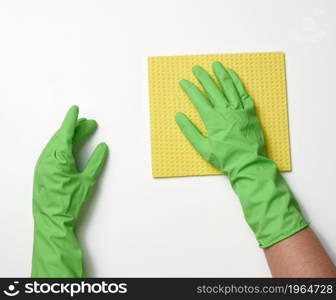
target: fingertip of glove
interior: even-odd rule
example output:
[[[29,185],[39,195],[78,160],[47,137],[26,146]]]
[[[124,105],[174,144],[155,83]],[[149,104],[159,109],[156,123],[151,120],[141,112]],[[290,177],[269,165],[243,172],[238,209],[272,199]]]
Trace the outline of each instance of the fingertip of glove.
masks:
[[[179,126],[183,126],[184,123],[185,125],[186,116],[185,114],[181,112],[177,112],[175,115],[175,119],[177,123]]]
[[[97,128],[98,126],[98,124],[96,120],[92,119],[91,119],[87,121],[91,123],[93,127]]]
[[[181,117],[181,115],[184,115],[180,112],[177,112],[175,115],[175,120],[178,121]]]
[[[79,106],[77,105],[72,105],[69,110],[70,111],[74,112],[75,114],[75,112],[78,113],[79,111]]]
[[[98,144],[97,148],[99,148],[99,150],[104,151],[106,151],[107,153],[108,149],[108,145],[104,142],[102,142]]]
[[[203,78],[201,77],[207,76],[209,75],[205,69],[199,65],[195,65],[192,69],[193,74],[198,78]]]
[[[87,120],[86,118],[86,120],[81,122],[77,122],[77,126],[78,128],[81,127],[81,129],[87,130],[91,132],[91,133],[95,131],[97,129],[98,125],[98,122],[97,124],[96,120],[91,119]]]
[[[222,68],[220,69],[225,69],[222,63],[218,61],[214,61],[212,64],[212,68],[215,69]]]
[[[195,65],[192,67],[192,71],[195,73],[196,71],[196,73],[203,70],[203,68],[199,65]]]
[[[189,81],[185,79],[183,79],[179,81],[179,83],[180,87],[184,88],[185,86],[189,85]]]
[[[108,154],[108,145],[104,142],[102,142],[98,144],[96,148],[95,152],[99,153],[99,156],[104,160],[105,160]]]

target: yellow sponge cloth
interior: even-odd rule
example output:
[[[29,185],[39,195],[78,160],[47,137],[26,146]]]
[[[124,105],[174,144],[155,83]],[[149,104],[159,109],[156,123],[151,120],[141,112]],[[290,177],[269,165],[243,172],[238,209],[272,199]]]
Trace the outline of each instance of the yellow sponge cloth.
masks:
[[[174,119],[176,112],[184,112],[205,135],[207,134],[203,124],[197,112],[188,98],[179,85],[180,79],[188,79],[200,87],[192,72],[192,67],[197,64],[201,66],[211,74],[211,62],[220,61],[225,67],[234,69],[244,84],[247,91],[255,101],[257,112],[264,130],[266,141],[266,145],[269,157],[274,160],[281,171],[289,171],[291,167],[288,131],[288,125],[285,72],[284,53],[280,52],[262,53],[218,54],[148,57],[150,107],[151,135],[152,165],[152,173],[154,177],[162,177],[200,175],[221,174],[201,157],[182,134]]]

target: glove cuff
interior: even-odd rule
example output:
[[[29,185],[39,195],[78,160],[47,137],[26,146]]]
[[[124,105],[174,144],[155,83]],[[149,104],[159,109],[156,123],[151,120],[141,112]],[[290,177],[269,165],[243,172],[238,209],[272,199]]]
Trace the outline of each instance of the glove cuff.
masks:
[[[232,186],[239,198],[241,203],[246,221],[254,232],[261,248],[266,248],[296,233],[309,225],[302,215],[299,205],[287,184],[277,169],[276,164],[271,160],[263,156],[258,156],[228,174]]]

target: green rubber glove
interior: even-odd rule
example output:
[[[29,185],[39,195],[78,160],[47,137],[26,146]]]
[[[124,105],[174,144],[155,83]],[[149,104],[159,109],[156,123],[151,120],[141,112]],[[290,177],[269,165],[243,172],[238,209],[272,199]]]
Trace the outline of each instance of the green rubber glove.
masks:
[[[191,121],[182,113],[176,113],[176,120],[182,132],[202,157],[219,170],[228,175],[231,184],[239,198],[243,209],[245,218],[255,234],[260,246],[264,248],[272,245],[308,226],[302,215],[298,204],[280,173],[278,171],[275,163],[266,156],[263,132],[255,112],[253,100],[246,92],[236,73],[232,70],[227,70],[218,62],[214,62],[212,66],[220,87],[220,89],[214,81],[205,70],[198,66],[193,67],[193,72],[204,89],[204,94],[194,84],[186,80],[181,80],[180,85],[189,97],[202,118],[208,133],[207,137],[203,136]]]
[[[107,156],[107,146],[103,143],[98,145],[91,156],[83,172],[78,171],[73,153],[73,147],[96,130],[97,124],[94,120],[78,119],[78,106],[72,106],[68,112],[61,127],[53,136],[41,154],[35,168],[33,192],[33,213],[35,226],[34,231],[34,243],[32,265],[32,277],[85,277],[84,272],[81,249],[75,233],[76,225],[82,205],[88,197]]]

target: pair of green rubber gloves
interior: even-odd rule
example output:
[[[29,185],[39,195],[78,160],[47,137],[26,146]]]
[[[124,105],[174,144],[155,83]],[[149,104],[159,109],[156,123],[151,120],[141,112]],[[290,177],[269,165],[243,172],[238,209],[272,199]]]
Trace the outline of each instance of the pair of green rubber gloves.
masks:
[[[261,248],[268,247],[294,234],[309,225],[302,216],[299,206],[273,161],[266,156],[263,132],[255,112],[253,100],[246,92],[239,78],[233,70],[227,70],[218,62],[214,62],[213,67],[219,86],[215,82],[206,71],[199,66],[193,67],[193,72],[204,89],[203,93],[192,83],[184,79],[179,83],[191,100],[201,117],[207,130],[208,136],[203,136],[190,120],[182,113],[176,113],[176,121],[182,132],[202,157],[219,170],[227,175],[241,203],[245,218],[255,234]],[[91,190],[104,163],[107,153],[107,146],[103,143],[97,146],[86,167],[82,172],[78,171],[73,154],[73,146],[92,133],[97,126],[94,120],[78,119],[78,107],[74,106],[69,111],[61,127],[52,138],[40,156],[35,170],[33,200],[33,210],[35,225],[32,277],[84,277],[84,271],[81,251],[76,235],[76,225],[81,207],[89,195]]]

